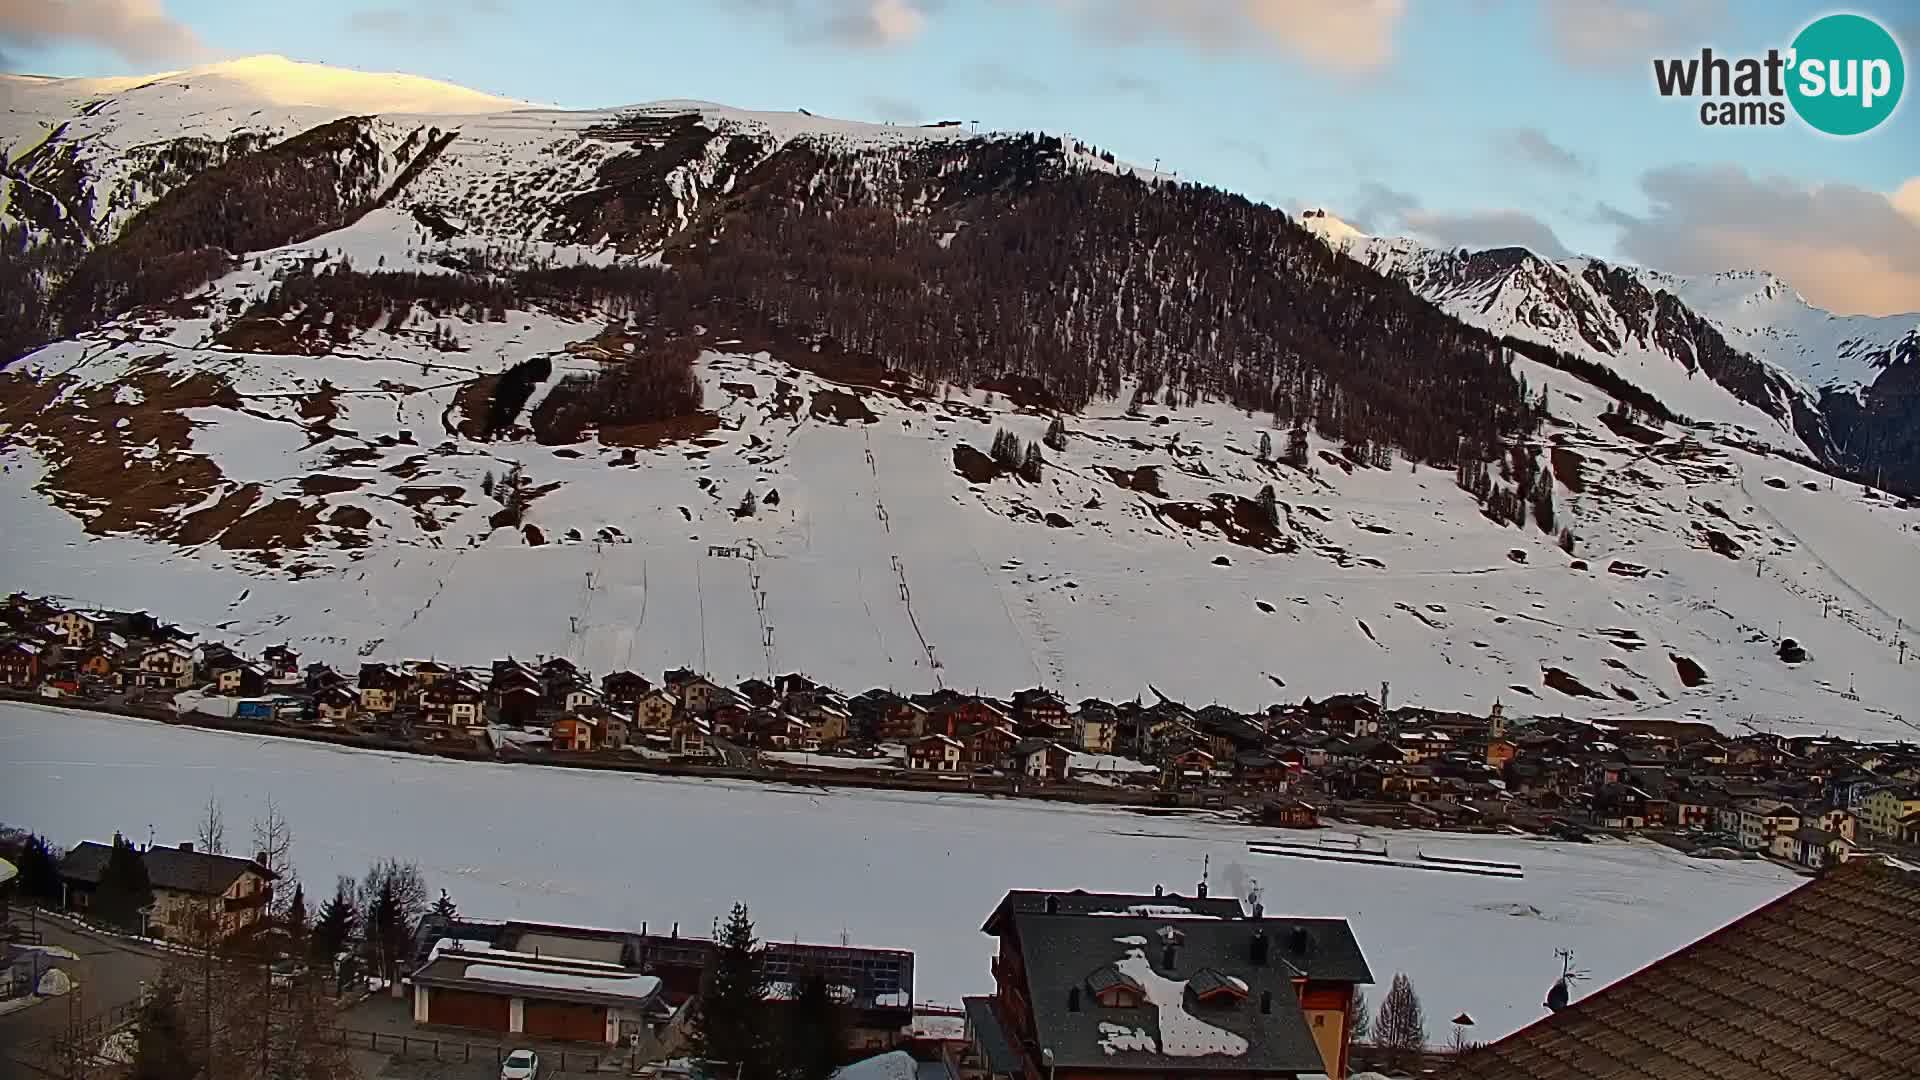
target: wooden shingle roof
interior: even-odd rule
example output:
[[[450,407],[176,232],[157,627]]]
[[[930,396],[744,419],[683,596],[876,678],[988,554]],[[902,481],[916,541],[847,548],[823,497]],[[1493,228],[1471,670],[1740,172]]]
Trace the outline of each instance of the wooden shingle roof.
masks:
[[[1442,1074],[1445,1080],[1909,1080],[1920,1075],[1920,874],[1861,859],[1840,867],[1724,928],[1536,1024],[1464,1056]]]

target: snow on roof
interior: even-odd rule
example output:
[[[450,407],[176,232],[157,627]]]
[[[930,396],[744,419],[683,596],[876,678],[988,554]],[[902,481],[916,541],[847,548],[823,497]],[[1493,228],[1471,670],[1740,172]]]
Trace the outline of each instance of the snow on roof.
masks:
[[[1219,916],[1196,912],[1186,907],[1173,905],[1138,904],[1119,910],[1090,911],[1085,914],[1096,916],[1165,918],[1207,920],[1217,920]]]
[[[623,997],[638,1000],[650,997],[658,991],[660,983],[657,977],[642,975],[599,974],[586,971],[566,971],[549,968],[534,968],[485,963],[474,963],[466,966],[463,973],[466,979],[519,987],[551,989]]]
[[[1170,979],[1154,971],[1141,948],[1130,948],[1125,957],[1115,963],[1115,967],[1142,986],[1145,999],[1159,1011],[1160,1053],[1170,1057],[1244,1056],[1249,1048],[1247,1040],[1239,1035],[1205,1022],[1187,1011],[1185,1001],[1186,980]]]
[[[843,1067],[834,1073],[834,1080],[915,1080],[917,1072],[917,1062],[904,1051],[892,1051]]]

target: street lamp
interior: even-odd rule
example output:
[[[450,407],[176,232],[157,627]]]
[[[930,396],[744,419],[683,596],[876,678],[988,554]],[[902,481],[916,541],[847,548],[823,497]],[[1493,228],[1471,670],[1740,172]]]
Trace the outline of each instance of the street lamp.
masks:
[[[1048,1074],[1048,1080],[1054,1080],[1055,1067],[1056,1063],[1055,1056],[1053,1050],[1049,1048],[1043,1048],[1041,1057]]]

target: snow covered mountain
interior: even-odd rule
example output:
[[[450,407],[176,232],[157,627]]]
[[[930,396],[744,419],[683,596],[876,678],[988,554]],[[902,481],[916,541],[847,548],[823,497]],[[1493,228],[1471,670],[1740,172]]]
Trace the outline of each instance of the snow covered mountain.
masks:
[[[1912,407],[1908,367],[1920,356],[1920,313],[1888,316],[1842,316],[1814,307],[1777,276],[1765,271],[1739,270],[1690,277],[1578,257],[1554,262],[1518,248],[1471,251],[1438,249],[1406,237],[1373,237],[1321,209],[1304,213],[1302,223],[1332,246],[1378,271],[1404,279],[1417,292],[1465,321],[1603,364],[1691,419],[1729,426],[1749,437],[1909,486],[1920,483],[1920,458],[1914,452],[1920,412]]]
[[[1713,323],[1617,267],[1544,263],[1522,253],[1441,254],[1357,236],[1348,245],[1468,327],[1329,253],[1276,212],[1170,184],[1072,140],[866,124],[681,101],[588,112],[497,106],[457,88],[301,66],[285,81],[261,60],[138,81],[10,80],[0,292],[20,358],[0,370],[0,450],[6,584],[101,606],[144,607],[249,647],[288,640],[314,659],[563,653],[593,669],[694,665],[728,678],[796,668],[850,687],[1057,687],[1072,696],[1165,693],[1244,706],[1391,685],[1394,700],[1481,712],[1498,699],[1584,714],[1698,715],[1727,727],[1909,736],[1919,671],[1898,642],[1920,610],[1914,515],[1899,502],[1769,452],[1823,449],[1804,384],[1731,348]],[[1707,428],[1620,412],[1606,372]],[[1489,365],[1496,344],[1472,325],[1566,351],[1588,367],[1520,349]],[[1812,659],[1782,662],[1779,637],[1796,637]],[[1465,446],[1485,460],[1476,473],[1453,466]]]

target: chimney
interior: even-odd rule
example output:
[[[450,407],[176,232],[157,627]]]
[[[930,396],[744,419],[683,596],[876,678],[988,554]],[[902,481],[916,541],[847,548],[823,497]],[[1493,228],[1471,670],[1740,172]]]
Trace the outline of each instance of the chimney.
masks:
[[[1057,896],[1053,895],[1048,895],[1045,900],[1045,912],[1049,915],[1055,915],[1059,913],[1059,900]]]
[[[178,849],[183,852],[191,853],[194,849],[194,846],[192,842],[182,842],[178,844]]]
[[[1250,963],[1256,967],[1264,967],[1269,964],[1270,944],[1268,937],[1264,929],[1256,929],[1252,937],[1250,947]]]
[[[1159,898],[1164,896],[1164,885],[1156,884],[1154,891],[1154,897]]]
[[[1263,1014],[1270,1014],[1272,1010],[1272,995],[1271,991],[1263,990],[1260,999],[1260,1012]]]
[[[255,853],[254,862],[263,867],[268,866],[268,854],[264,851],[259,851]]]
[[[1200,899],[1206,899],[1208,896],[1208,883],[1203,879],[1198,885],[1197,890],[1197,897]]]
[[[1307,929],[1303,926],[1295,926],[1291,931],[1289,937],[1289,950],[1297,955],[1308,951],[1310,944],[1310,939]]]
[[[1264,915],[1264,904],[1260,901],[1255,901],[1252,906],[1252,918],[1257,921],[1263,919]]]
[[[1175,968],[1177,957],[1177,945],[1170,940],[1164,945],[1162,957],[1163,961],[1162,967],[1170,971]]]
[[[1069,1012],[1079,1012],[1081,1007],[1080,1004],[1080,990],[1077,986],[1069,989],[1067,1008]]]

